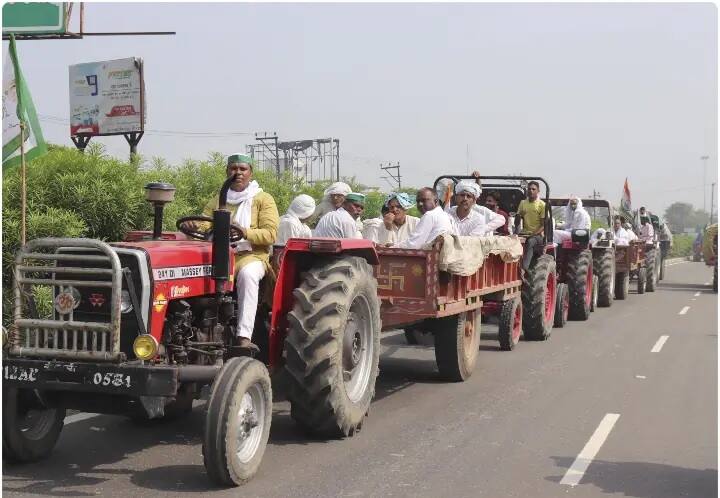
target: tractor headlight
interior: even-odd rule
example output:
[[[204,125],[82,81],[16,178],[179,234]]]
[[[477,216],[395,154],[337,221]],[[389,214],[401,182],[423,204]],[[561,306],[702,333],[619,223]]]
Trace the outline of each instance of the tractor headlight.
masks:
[[[126,313],[132,311],[133,307],[129,292],[126,290],[122,290],[121,295],[121,300],[120,309],[121,313]]]
[[[133,349],[136,357],[141,360],[149,360],[155,357],[158,351],[158,342],[152,335],[144,334],[139,336],[134,340]]]

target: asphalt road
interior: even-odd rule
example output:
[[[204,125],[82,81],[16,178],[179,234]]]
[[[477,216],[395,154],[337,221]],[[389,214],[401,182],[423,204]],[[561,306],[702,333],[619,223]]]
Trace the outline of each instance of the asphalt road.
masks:
[[[616,301],[610,309],[598,309],[587,322],[570,322],[565,329],[555,329],[548,343],[521,342],[513,353],[498,351],[494,324],[484,326],[478,367],[469,382],[454,384],[438,383],[432,348],[405,345],[401,334],[385,338],[376,398],[361,433],[348,440],[310,441],[290,420],[288,402],[276,402],[270,441],[262,467],[253,481],[239,489],[219,489],[209,486],[202,463],[200,436],[203,422],[203,406],[197,406],[190,417],[176,422],[138,425],[120,417],[72,415],[51,458],[35,465],[3,466],[3,491],[8,496],[180,496],[185,495],[281,497],[400,496],[427,497],[592,497],[610,495],[644,498],[717,497],[717,388],[717,295],[710,290],[711,271],[704,264],[684,262],[671,266],[656,292],[638,296],[633,290],[627,301]]]

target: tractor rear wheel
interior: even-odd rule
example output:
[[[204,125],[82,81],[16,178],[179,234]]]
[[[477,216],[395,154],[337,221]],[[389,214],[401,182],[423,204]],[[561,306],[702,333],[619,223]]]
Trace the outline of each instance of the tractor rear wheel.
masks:
[[[610,307],[615,297],[615,254],[612,249],[603,250],[600,256],[595,259],[593,269],[598,278],[598,290],[597,303],[599,307]]]
[[[572,320],[588,320],[591,311],[592,291],[593,276],[592,271],[592,252],[589,250],[583,250],[568,258],[567,276],[566,280],[568,285],[570,300],[569,318]]]
[[[465,381],[471,376],[476,364],[479,350],[481,323],[479,310],[473,310],[446,317],[430,320],[431,326],[434,332],[435,342],[435,356],[440,375],[443,379],[456,382]]]
[[[647,272],[645,267],[638,268],[637,281],[637,294],[644,294],[646,289],[647,279]]]
[[[62,408],[54,408],[45,406],[42,397],[36,390],[22,389],[7,386],[2,389],[2,428],[3,458],[11,462],[21,463],[34,462],[47,457],[52,451],[59,437],[63,427],[66,410]]]
[[[614,295],[616,300],[625,300],[629,293],[629,289],[630,277],[628,272],[620,272],[615,275]]]
[[[599,280],[597,275],[593,275],[592,292],[591,305],[590,309],[592,313],[593,312],[596,311],[598,299],[598,286]]]
[[[663,280],[665,276],[666,262],[666,255],[661,253],[660,258],[660,266],[658,276],[658,281],[662,281]]]
[[[503,303],[499,318],[498,338],[500,345],[500,349],[506,351],[513,350],[518,343],[522,332],[522,320],[523,314],[521,297],[516,297]]]
[[[536,259],[527,276],[529,285],[523,285],[522,292],[523,320],[523,332],[526,340],[546,340],[550,337],[554,320],[556,297],[556,263],[552,256],[545,254]]]
[[[294,290],[295,303],[292,311],[288,314],[289,328],[285,343],[287,355],[286,366],[290,380],[289,398],[292,418],[307,430],[325,437],[338,437],[351,436],[360,429],[374,395],[379,360],[381,323],[376,283],[370,265],[361,257],[340,257],[325,261],[308,270],[300,286]]]
[[[658,275],[658,269],[655,265],[658,263],[657,259],[657,250],[651,250],[646,252],[646,288],[647,292],[653,292],[655,291]]]
[[[236,486],[243,484],[255,475],[261,463],[269,436],[272,412],[272,393],[270,377],[264,364],[249,357],[235,357],[228,360],[214,381],[207,408],[202,450],[205,468],[210,479],[219,485]]]
[[[556,307],[554,319],[554,326],[558,328],[563,328],[567,323],[569,307],[569,294],[567,284],[561,282],[557,287],[557,292]]]

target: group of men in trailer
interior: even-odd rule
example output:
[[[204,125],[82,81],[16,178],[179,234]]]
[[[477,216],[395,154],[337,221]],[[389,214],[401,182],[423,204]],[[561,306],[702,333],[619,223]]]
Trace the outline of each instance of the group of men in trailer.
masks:
[[[523,281],[534,256],[543,251],[546,207],[539,195],[541,186],[533,180],[527,183],[527,198],[519,202],[512,229],[508,213],[500,209],[500,193],[490,192],[485,194],[485,205],[477,205],[481,192],[479,173],[474,172],[475,181],[464,180],[454,185],[454,201],[443,208],[434,189],[427,187],[419,189],[413,201],[406,193],[394,192],[386,197],[379,218],[360,220],[365,207],[365,194],[354,192],[344,182],[336,182],[326,189],[319,205],[310,195],[300,194],[292,200],[286,213],[280,217],[273,197],[252,180],[254,160],[246,154],[233,154],[228,157],[226,174],[235,178],[226,197],[234,224],[241,232],[242,240],[234,245],[238,310],[237,347],[255,348],[251,341],[257,306],[260,280],[270,271],[270,256],[273,245],[283,245],[291,238],[325,237],[332,238],[364,238],[382,246],[413,249],[420,249],[445,233],[463,236],[509,235],[511,231],[526,239],[521,273]],[[571,237],[572,231],[578,229],[590,230],[591,220],[580,199],[573,197],[567,205],[563,225],[554,229],[554,242],[559,244]],[[641,214],[641,228],[639,236],[621,226],[620,220],[616,219],[613,229],[617,244],[626,244],[634,237],[652,241],[653,228],[643,207]],[[204,214],[210,216],[219,203],[217,196],[207,204]],[[421,217],[407,214],[414,204]],[[316,222],[315,228],[310,228],[311,221]]]

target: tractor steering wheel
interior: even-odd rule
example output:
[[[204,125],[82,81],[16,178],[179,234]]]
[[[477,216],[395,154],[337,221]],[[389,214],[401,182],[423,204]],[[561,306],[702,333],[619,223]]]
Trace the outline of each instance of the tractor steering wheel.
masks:
[[[176,228],[189,237],[197,240],[210,241],[213,239],[213,218],[206,216],[187,216],[176,221]],[[243,229],[238,225],[234,223],[231,223],[230,228],[230,242],[235,243],[243,240]],[[200,222],[200,223],[209,223],[211,227],[206,230],[199,230],[195,225]],[[192,223],[192,225],[187,225],[188,223]]]

